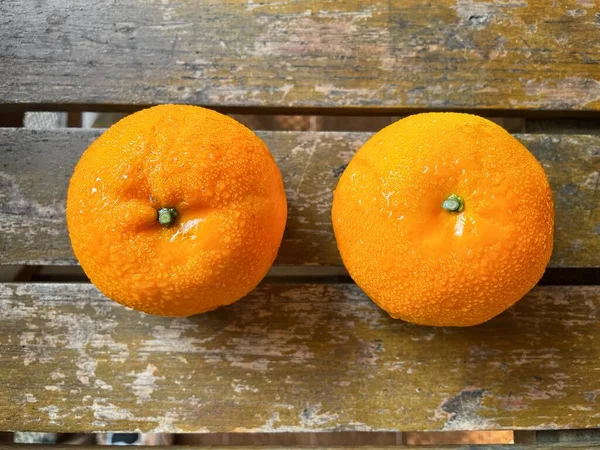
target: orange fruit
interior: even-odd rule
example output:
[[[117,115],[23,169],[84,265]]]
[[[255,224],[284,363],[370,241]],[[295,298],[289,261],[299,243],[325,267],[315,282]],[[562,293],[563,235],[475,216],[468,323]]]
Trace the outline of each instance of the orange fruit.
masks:
[[[87,149],[76,166],[69,186],[67,202],[67,223],[74,252],[86,274],[105,295],[126,306],[149,313],[166,316],[186,316],[207,311],[235,302],[254,288],[271,267],[281,242],[287,215],[286,197],[280,172],[266,145],[251,131],[233,119],[213,111],[194,106],[164,105],[140,111],[123,119],[109,129]]]
[[[529,151],[501,127],[487,120],[473,115],[453,113],[427,113],[408,117],[381,130],[360,148],[344,172],[334,193],[332,219],[338,247],[349,274],[371,299],[392,316],[419,324],[441,326],[468,326],[485,322],[511,306],[531,289],[542,276],[552,252],[554,212],[551,190],[544,170]]]

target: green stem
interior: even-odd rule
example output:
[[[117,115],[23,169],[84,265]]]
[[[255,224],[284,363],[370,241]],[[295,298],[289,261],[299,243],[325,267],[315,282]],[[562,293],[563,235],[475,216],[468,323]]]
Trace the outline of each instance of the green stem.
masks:
[[[443,209],[449,212],[455,212],[457,213],[463,211],[464,207],[464,200],[459,196],[455,194],[451,194],[442,204]]]
[[[167,228],[174,224],[178,215],[177,211],[173,208],[168,207],[164,207],[159,209],[157,214],[158,222],[163,226]]]

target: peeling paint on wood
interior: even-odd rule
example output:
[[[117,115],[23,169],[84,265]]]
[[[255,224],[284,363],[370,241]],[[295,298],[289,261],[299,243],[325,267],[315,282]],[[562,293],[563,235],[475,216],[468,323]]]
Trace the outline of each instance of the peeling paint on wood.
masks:
[[[187,319],[159,318],[132,311],[106,299],[90,284],[0,284],[0,425],[3,430],[69,431],[260,432],[347,430],[377,431],[583,428],[600,426],[600,408],[597,404],[600,351],[596,344],[600,336],[600,287],[538,287],[507,312],[481,326],[463,329],[422,327],[391,319],[353,285],[265,285],[234,305]],[[163,335],[182,340],[183,346],[157,345]],[[19,339],[27,328],[32,330],[24,342]]]
[[[440,0],[423,7],[419,0],[396,2],[376,0],[370,2],[323,0],[317,2],[228,0],[216,2],[184,0],[125,0],[114,3],[77,0],[33,2],[26,0],[0,1],[2,55],[0,61],[0,97],[3,103],[50,105],[70,104],[139,105],[182,102],[220,107],[295,107],[332,109],[346,107],[377,109],[444,108],[597,111],[600,107],[600,50],[598,4],[595,0],[505,0]]]
[[[39,131],[20,129],[0,129],[0,246],[1,264],[75,264],[69,241],[64,218],[64,204],[69,178],[80,155],[100,131],[83,130]],[[371,134],[366,133],[284,132],[259,132],[259,136],[264,139],[273,153],[283,174],[289,206],[288,222],[277,263],[288,265],[312,265],[331,266],[342,265],[331,227],[330,212],[332,193],[339,176],[354,153]],[[534,153],[548,174],[553,189],[556,208],[555,245],[550,267],[600,267],[600,199],[599,195],[600,151],[600,136],[572,135],[523,134],[515,136]],[[182,345],[176,336],[163,336],[155,345]]]

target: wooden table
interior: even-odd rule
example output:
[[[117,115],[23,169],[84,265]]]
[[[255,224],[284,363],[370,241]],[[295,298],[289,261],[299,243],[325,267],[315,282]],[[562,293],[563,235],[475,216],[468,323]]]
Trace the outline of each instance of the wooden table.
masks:
[[[537,156],[550,178],[556,206],[555,250],[544,281],[513,308],[485,325],[464,329],[420,327],[388,318],[343,274],[330,223],[331,192],[345,164],[370,134],[357,132],[261,132],[284,175],[289,205],[288,226],[274,272],[247,299],[214,312],[185,319],[168,319],[139,314],[109,301],[87,282],[9,282],[0,285],[0,431],[52,431],[255,432],[502,430],[536,430],[558,442],[565,436],[597,438],[597,433],[556,433],[552,430],[600,428],[600,6],[596,0],[382,1],[258,1],[124,0],[117,2],[3,0],[0,4],[0,110],[131,111],[156,103],[192,103],[234,113],[370,115],[400,115],[429,110],[461,110],[488,116],[522,118],[524,125],[517,137]],[[101,131],[76,129],[38,130],[0,127],[0,265],[76,265],[66,232],[64,203],[69,177],[81,153]],[[593,446],[594,442],[546,444],[542,439],[537,446]]]

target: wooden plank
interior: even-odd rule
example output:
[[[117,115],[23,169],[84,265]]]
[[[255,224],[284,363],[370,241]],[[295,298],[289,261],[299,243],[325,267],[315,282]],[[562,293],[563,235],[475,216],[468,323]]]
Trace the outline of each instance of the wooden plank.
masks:
[[[464,445],[468,444],[475,445],[493,444],[497,445],[502,444],[514,444],[514,431],[510,430],[490,431],[482,430],[484,431],[453,431],[431,432],[409,432],[403,433],[403,443],[410,445]]]
[[[537,442],[543,443],[560,442],[568,443],[579,442],[589,442],[591,441],[600,442],[600,429],[588,429],[584,430],[567,430],[545,431],[541,431],[537,432]]]
[[[462,445],[458,446],[454,445],[436,445],[430,446],[414,445],[366,446],[360,446],[360,450],[393,450],[397,449],[406,450],[512,450],[542,450],[583,449],[600,448],[600,443],[594,442],[582,443],[565,443],[533,445]],[[345,447],[335,446],[322,447],[310,446],[270,446],[255,445],[251,446],[210,446],[210,450],[324,450],[338,450],[346,448],[356,448],[356,446],[349,446]],[[137,446],[135,450],[205,450],[207,446],[176,446]],[[72,450],[74,446],[66,445],[36,445],[35,450]],[[0,450],[16,450],[24,446],[0,445]],[[97,450],[99,446],[77,446],[77,450]]]
[[[0,102],[27,107],[62,107],[89,103],[115,109],[121,105],[143,105],[171,102],[201,104],[224,108],[249,107],[332,109],[346,107],[384,111],[430,108],[453,109],[469,108],[525,110],[596,111],[600,108],[600,49],[597,0],[516,0],[499,2],[467,0],[441,0],[424,4],[419,0],[361,2],[357,0],[282,1],[230,0],[216,2],[180,0],[158,1],[123,0],[109,3],[92,0],[45,1],[15,0],[0,2],[0,80]]]
[[[354,448],[360,446],[395,446],[403,444],[403,433],[399,432],[346,431],[338,431],[334,432],[270,432],[250,433],[246,432],[222,433],[188,433],[175,435],[175,444],[181,445],[213,447],[226,446],[276,446],[289,448],[302,447],[350,447]],[[509,431],[497,431],[491,433],[513,433]]]
[[[0,264],[75,264],[64,221],[64,202],[70,175],[82,152],[101,131],[85,130],[40,131],[21,129],[0,129]],[[341,264],[331,226],[330,212],[331,194],[343,169],[354,153],[371,134],[366,133],[278,132],[259,132],[272,151],[283,174],[289,206],[289,217],[283,244],[276,263],[283,264],[332,266]],[[556,206],[556,223],[555,246],[550,267],[600,267],[600,199],[599,195],[600,169],[600,136],[562,135],[537,135],[516,135],[535,155],[544,166],[553,188]]]
[[[132,311],[104,298],[90,284],[0,284],[0,428],[5,430],[74,432],[83,431],[229,432],[344,431],[409,431],[590,428],[600,426],[599,390],[600,358],[600,287],[538,287],[509,311],[481,326],[463,329],[422,327],[391,319],[364,296],[355,285],[264,285],[237,304],[206,314],[185,319],[159,318]]]

